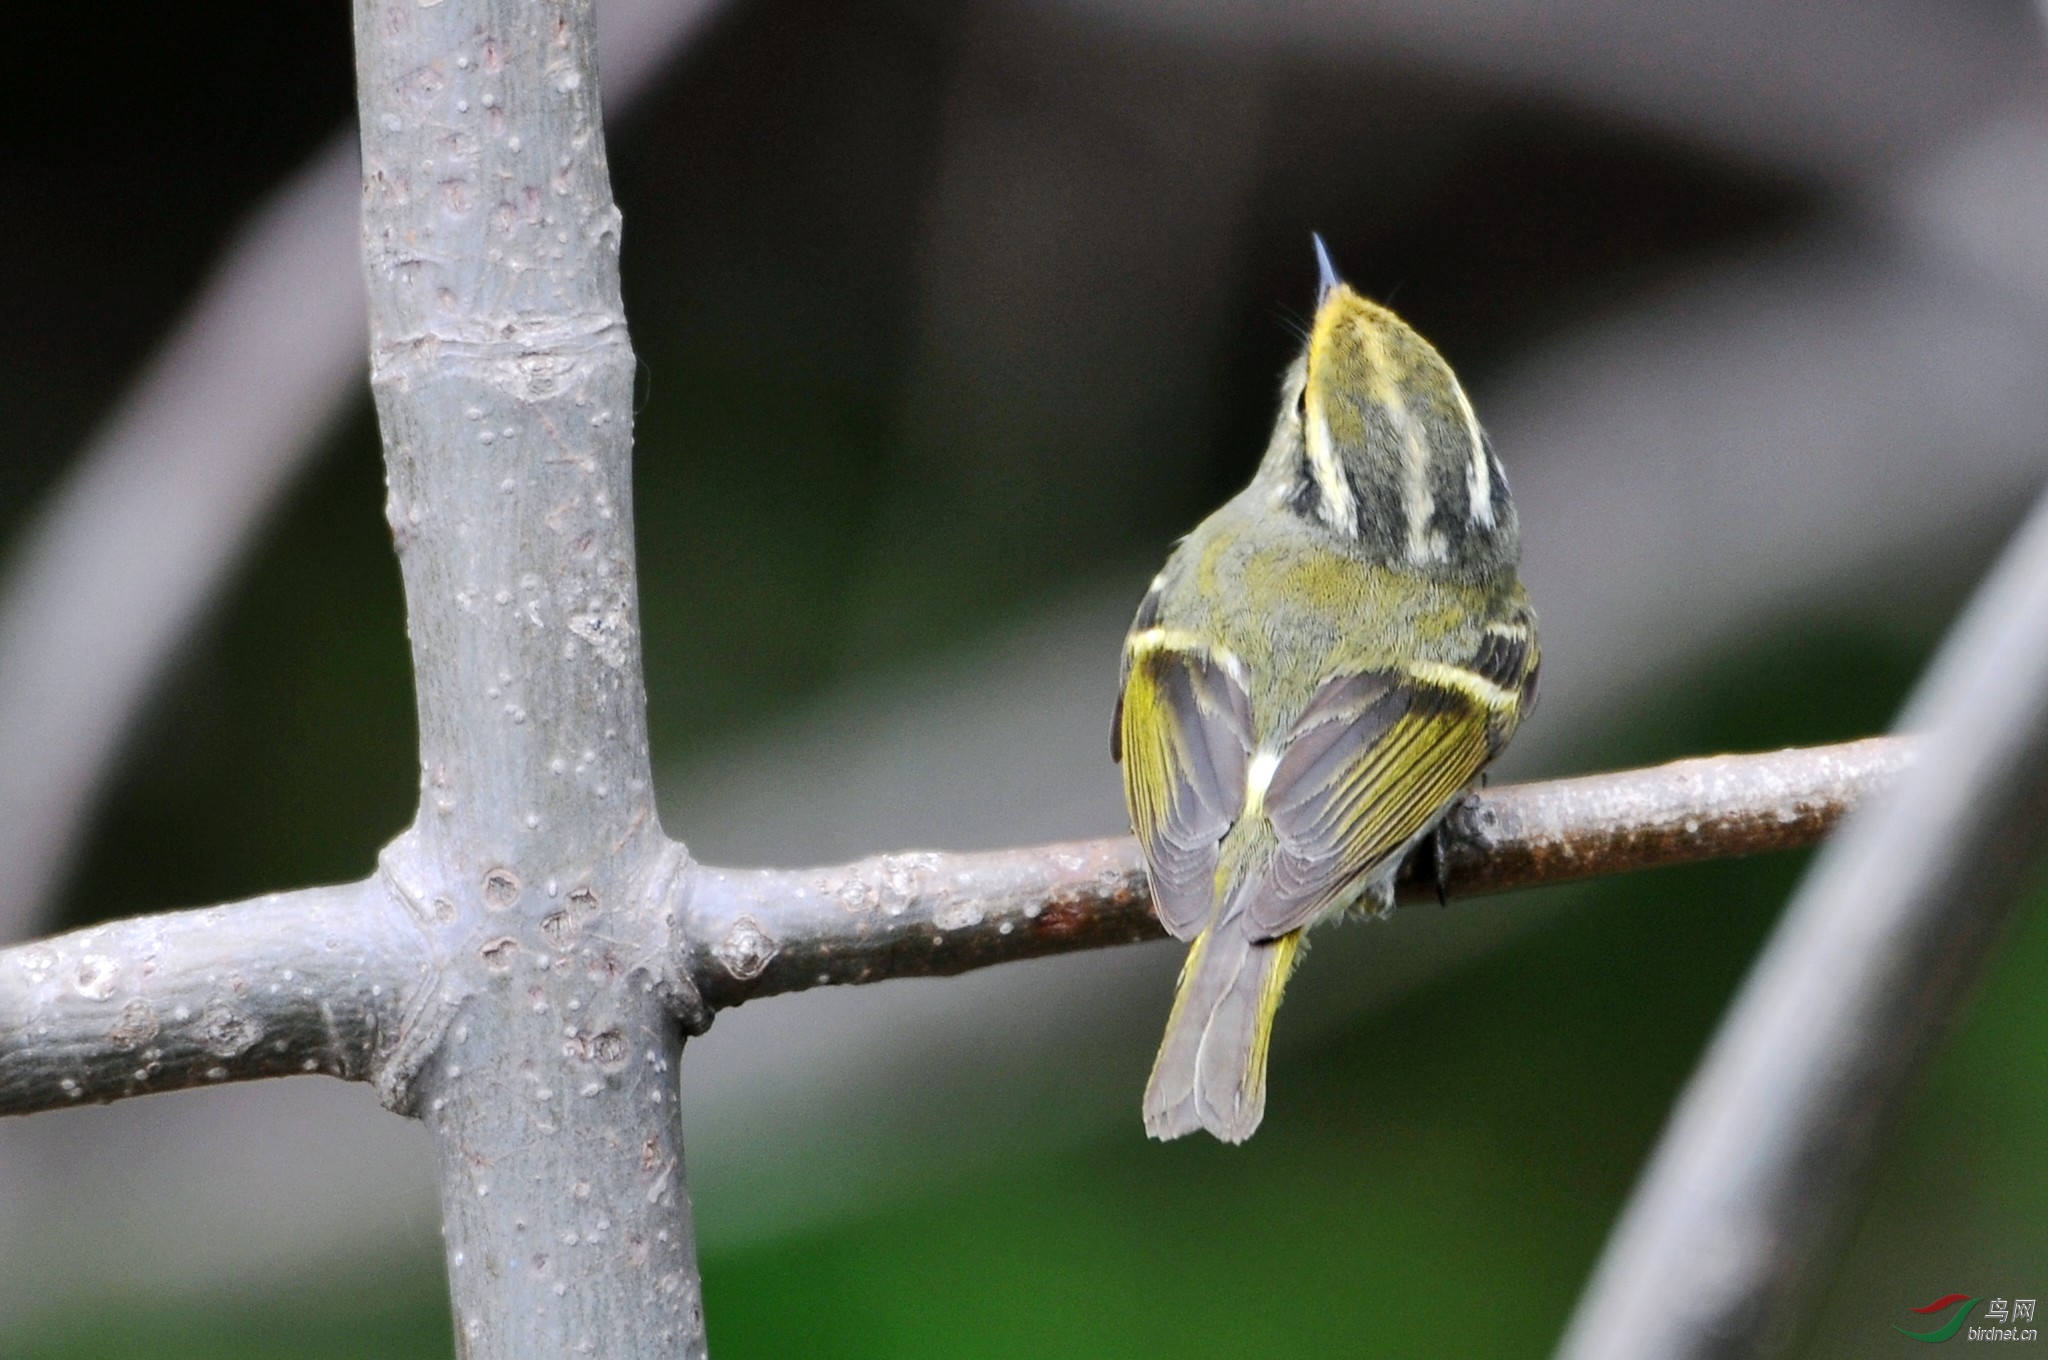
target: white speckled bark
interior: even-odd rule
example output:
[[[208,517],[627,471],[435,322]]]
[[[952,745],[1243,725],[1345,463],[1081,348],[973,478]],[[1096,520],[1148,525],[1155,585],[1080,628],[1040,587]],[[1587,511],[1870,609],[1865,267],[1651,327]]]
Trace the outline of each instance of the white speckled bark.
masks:
[[[434,977],[381,1081],[388,1102],[424,1117],[440,1146],[448,1259],[460,1352],[471,1360],[528,1360],[588,1354],[622,1359],[702,1353],[703,1325],[674,1092],[683,1027],[702,1013],[673,967],[666,889],[686,859],[661,836],[650,791],[631,524],[630,433],[633,370],[618,287],[619,216],[611,198],[599,112],[590,0],[420,4],[418,0],[358,0],[356,18],[364,176],[363,222],[374,387],[387,450],[390,519],[403,565],[418,695],[423,789],[419,819],[383,856],[384,873],[418,920]]]

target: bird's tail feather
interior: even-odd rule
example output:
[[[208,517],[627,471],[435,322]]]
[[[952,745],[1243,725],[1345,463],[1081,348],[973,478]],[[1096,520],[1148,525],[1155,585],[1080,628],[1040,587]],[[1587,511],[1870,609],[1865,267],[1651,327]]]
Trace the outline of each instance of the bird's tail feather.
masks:
[[[1241,1143],[1255,1131],[1263,1116],[1267,1051],[1272,1022],[1301,943],[1300,930],[1261,943],[1249,940],[1240,921],[1230,921],[1197,937],[1183,967],[1166,1032],[1144,1097],[1143,1114],[1148,1135],[1166,1141],[1204,1127],[1224,1143]]]

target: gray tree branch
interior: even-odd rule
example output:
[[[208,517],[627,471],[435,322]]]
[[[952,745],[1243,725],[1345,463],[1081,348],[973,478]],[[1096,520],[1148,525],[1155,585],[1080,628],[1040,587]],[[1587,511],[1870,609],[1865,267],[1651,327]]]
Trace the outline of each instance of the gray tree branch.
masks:
[[[713,1008],[818,985],[868,982],[899,976],[951,974],[1007,961],[1164,937],[1153,911],[1135,841],[1121,838],[977,854],[897,853],[816,871],[698,869],[678,894],[683,921],[681,970]],[[1600,875],[1814,844],[1848,811],[1890,783],[1911,758],[1910,742],[1876,738],[1832,747],[1686,760],[1648,769],[1502,788],[1473,795],[1447,818],[1440,841],[1446,890],[1459,895],[1498,892]],[[1431,897],[1437,888],[1428,866],[1411,864],[1401,892],[1408,899]]]
[[[662,904],[685,857],[663,837],[653,805],[642,677],[631,490],[633,358],[619,286],[620,215],[613,202],[601,121],[592,0],[484,0],[424,7],[413,0],[355,0],[355,30],[363,169],[362,222],[372,380],[386,451],[389,517],[404,578],[419,717],[422,799],[415,824],[383,853],[383,870],[415,918],[432,979],[402,1051],[379,1074],[386,1101],[423,1117],[440,1155],[443,1231],[459,1348],[466,1360],[550,1360],[586,1354],[629,1360],[704,1353],[703,1316],[675,1090],[684,1027],[702,1023],[701,1006],[670,964],[675,921]]]
[[[416,935],[380,879],[280,894],[235,904],[119,921],[0,952],[0,1114],[19,1114],[201,1085],[316,1072],[364,1081],[404,1028],[403,998],[417,990],[421,958]]]
[[[77,459],[0,576],[0,941],[24,937],[67,868],[102,781],[165,664],[361,383],[365,321],[356,222],[361,180],[354,128],[341,130],[258,208],[186,313]],[[615,109],[630,104],[716,9],[718,0],[609,0],[602,23],[608,98]]]
[[[119,922],[0,952],[0,1114],[15,1114],[209,1083],[313,1071],[379,1083],[396,1104],[448,1024],[440,1009],[463,1004],[421,942],[452,923],[453,903],[379,879]],[[1134,841],[1118,838],[976,854],[896,853],[822,870],[728,870],[693,864],[670,879],[663,913],[677,916],[675,976],[715,1007],[813,986],[957,973],[1002,962],[1161,938]],[[1812,844],[1911,765],[1913,744],[1902,738],[1875,738],[1837,746],[1685,760],[1653,768],[1495,789],[1473,795],[1448,818],[1441,842],[1447,890],[1461,897]],[[573,940],[588,906],[556,885],[563,915],[541,935]],[[1401,895],[1424,901],[1436,892],[1430,867],[1412,864]],[[518,938],[493,934],[479,948],[495,947],[517,960]]]
[[[2044,496],[1947,641],[1901,722],[1926,734],[1914,769],[1826,849],[1783,919],[1689,1086],[1607,1247],[1558,1353],[1570,1360],[1681,1360],[1774,1354],[1790,1348],[1871,1174],[1883,1135],[1966,1002],[2048,845],[2048,496]]]

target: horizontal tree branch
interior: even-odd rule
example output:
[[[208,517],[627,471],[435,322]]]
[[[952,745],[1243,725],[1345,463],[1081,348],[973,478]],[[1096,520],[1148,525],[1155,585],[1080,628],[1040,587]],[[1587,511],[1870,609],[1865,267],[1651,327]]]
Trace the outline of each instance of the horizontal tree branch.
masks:
[[[420,993],[427,951],[380,876],[357,883],[112,923],[0,952],[0,1116],[201,1085],[315,1071],[365,1081],[404,1042],[408,999]],[[683,876],[683,966],[712,1007],[816,986],[957,973],[1002,962],[1161,938],[1135,842],[1115,838],[976,854],[901,852],[819,870],[726,870],[703,866]],[[1888,785],[1912,756],[1907,739],[1875,738],[1838,746],[1686,760],[1653,768],[1495,789],[1472,795],[1446,819],[1441,843],[1446,891],[1463,897],[1601,875],[1814,844],[1853,807]],[[1428,865],[1411,865],[1401,892],[1410,901],[1436,892]]]
[[[364,882],[284,893],[232,904],[123,920],[0,951],[0,1114],[11,1115],[209,1084],[318,1072],[355,1080],[370,1079],[378,1056],[392,1047],[402,1027],[403,998],[416,990],[423,950],[379,877]]]
[[[911,852],[877,856],[842,867],[797,871],[700,869],[685,882],[684,970],[715,1009],[782,992],[905,976],[949,975],[1001,962],[1161,938],[1135,841],[1116,838],[975,854]],[[1883,737],[1824,747],[1684,760],[1652,768],[1487,790],[1467,798],[1446,820],[1440,840],[1445,891],[1459,896],[1498,892],[1627,871],[1812,845],[1858,804],[1889,785],[1912,756],[1908,739]],[[1429,866],[1412,862],[1401,886],[1407,900],[1433,896],[1437,887]]]
[[[1441,841],[1447,886],[1454,893],[1479,895],[1637,870],[1812,846],[1866,798],[1888,787],[1912,759],[1915,743],[1907,737],[1875,737],[1836,745],[1687,759],[1641,769],[1493,789],[1466,800],[1447,817]],[[1411,897],[1435,891],[1417,881],[1418,865],[1412,862],[1403,886]]]

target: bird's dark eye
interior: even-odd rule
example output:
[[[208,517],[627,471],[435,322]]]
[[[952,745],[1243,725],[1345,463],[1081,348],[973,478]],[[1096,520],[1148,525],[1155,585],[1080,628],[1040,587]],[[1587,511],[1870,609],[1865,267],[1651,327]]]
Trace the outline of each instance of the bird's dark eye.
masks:
[[[1296,406],[1298,420],[1305,423],[1306,417],[1306,387],[1305,382],[1298,396]]]

